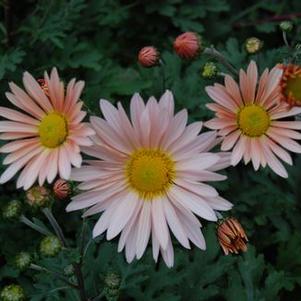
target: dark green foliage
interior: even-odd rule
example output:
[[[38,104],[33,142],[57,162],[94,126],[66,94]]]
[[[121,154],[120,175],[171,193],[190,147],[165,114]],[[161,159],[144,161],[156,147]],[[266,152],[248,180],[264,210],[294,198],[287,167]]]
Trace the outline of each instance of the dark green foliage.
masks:
[[[207,119],[213,115],[204,106],[209,100],[203,88],[223,78],[205,79],[201,76],[202,68],[207,61],[213,61],[221,72],[229,71],[217,61],[203,54],[192,62],[182,61],[172,50],[173,39],[182,31],[194,31],[200,33],[205,46],[214,45],[236,68],[245,67],[251,58],[256,60],[261,70],[277,63],[290,61],[301,62],[300,25],[301,2],[297,0],[288,1],[180,0],[155,1],[97,0],[42,0],[2,1],[2,13],[0,17],[0,79],[1,105],[7,105],[4,94],[11,80],[21,84],[22,74],[26,69],[38,78],[55,65],[66,82],[73,77],[87,81],[82,99],[89,113],[99,115],[98,99],[107,98],[113,102],[121,101],[127,109],[130,96],[137,91],[147,98],[152,95],[159,97],[166,88],[172,90],[176,99],[176,109],[188,108],[191,121]],[[82,240],[80,213],[67,214],[64,210],[66,203],[55,203],[53,209],[62,225],[72,249],[64,249],[55,257],[44,257],[39,254],[39,243],[45,237],[18,222],[0,218],[0,287],[16,283],[22,286],[30,301],[79,301],[77,291],[66,284],[78,284],[72,264],[79,263],[81,250],[85,251],[83,273],[89,298],[99,296],[98,300],[183,301],[272,301],[301,300],[301,204],[301,159],[296,155],[293,167],[289,168],[289,179],[281,179],[264,168],[255,173],[251,167],[242,165],[227,169],[228,180],[216,185],[222,195],[235,204],[232,212],[244,226],[250,241],[248,252],[242,255],[225,257],[217,244],[214,226],[203,222],[207,245],[207,252],[196,249],[185,250],[175,243],[175,267],[169,270],[160,259],[156,265],[153,261],[150,248],[142,259],[129,265],[125,262],[124,255],[117,253],[117,241],[107,242],[103,236],[92,241],[91,232],[95,219],[88,219]],[[145,45],[155,45],[161,53],[164,66],[147,69],[138,66],[136,59],[138,50]],[[0,186],[1,199],[0,210],[4,209],[11,200],[24,200],[24,193],[15,189],[15,182]],[[13,266],[14,257],[22,251],[29,252],[35,264],[48,270],[27,269],[22,273]],[[48,234],[51,228],[39,210],[33,211],[24,206],[25,214]],[[253,55],[248,54],[244,47],[245,40],[252,36],[260,38],[264,43],[262,51]],[[291,48],[284,45],[279,27],[280,21],[291,17],[294,25],[293,31],[287,33]],[[117,282],[108,281],[108,275],[115,275]],[[7,13],[7,5],[13,3]]]

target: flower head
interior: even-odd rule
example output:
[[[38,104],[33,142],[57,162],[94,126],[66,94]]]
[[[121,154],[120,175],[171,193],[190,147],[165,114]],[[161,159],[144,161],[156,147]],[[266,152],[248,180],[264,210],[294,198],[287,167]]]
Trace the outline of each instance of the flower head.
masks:
[[[291,106],[301,106],[301,66],[292,64],[287,64],[289,65],[279,65],[279,69],[280,67],[283,71],[283,74],[280,83],[281,90],[282,94],[282,98],[281,100],[286,102]]]
[[[71,187],[69,183],[65,180],[61,179],[57,179],[53,186],[53,192],[56,197],[61,200],[62,200],[68,197],[71,193]]]
[[[283,177],[288,177],[287,173],[283,165],[279,160],[280,159],[291,165],[292,161],[291,157],[285,149],[294,152],[301,153],[301,147],[294,139],[301,139],[301,135],[297,130],[301,130],[301,122],[297,121],[281,121],[280,119],[285,117],[294,116],[301,112],[301,108],[296,108],[290,109],[286,103],[280,103],[281,94],[279,87],[279,82],[281,78],[282,72],[277,66],[270,71],[266,69],[263,73],[258,83],[258,73],[256,63],[251,61],[246,73],[240,69],[240,77],[239,86],[230,75],[225,75],[225,85],[216,84],[213,86],[206,87],[207,94],[216,102],[206,105],[209,109],[215,112],[215,118],[207,122],[205,126],[217,130],[223,141],[220,149],[225,151],[233,148],[231,162],[233,166],[237,165],[243,158],[246,165],[251,160],[256,171],[260,165],[264,167],[267,165],[277,174]]]
[[[230,253],[234,253],[237,254],[241,251],[246,252],[247,250],[247,246],[246,244],[248,240],[244,230],[238,220],[232,217],[221,221],[217,229],[217,234],[219,242],[226,256]]]
[[[26,190],[31,187],[37,178],[40,186],[45,182],[46,178],[50,184],[58,174],[63,178],[68,179],[70,175],[71,165],[80,167],[82,159],[80,153],[80,146],[85,145],[92,145],[89,136],[95,133],[82,121],[86,114],[81,110],[83,103],[79,101],[79,97],[84,86],[84,82],[80,81],[71,80],[68,85],[65,92],[64,85],[60,80],[56,69],[54,68],[51,73],[50,78],[46,72],[45,74],[43,87],[27,72],[24,73],[23,80],[26,92],[13,83],[9,83],[11,92],[7,92],[6,95],[10,102],[21,110],[21,112],[4,107],[0,107],[0,115],[10,121],[0,121],[0,139],[5,140],[15,140],[0,147],[0,152],[10,154],[3,160],[5,165],[10,165],[0,177],[0,183],[4,183],[11,179],[17,172],[23,169],[17,181],[17,188],[23,187]],[[47,88],[47,94],[45,91],[45,84]]]
[[[194,32],[185,32],[177,37],[174,42],[174,49],[179,56],[185,59],[192,59],[196,57],[201,51],[202,49],[201,40],[199,36],[199,35]]]
[[[146,46],[139,51],[138,56],[138,62],[144,67],[153,67],[157,65],[159,63],[160,55],[158,51],[155,47],[151,46]]]
[[[100,106],[105,119],[97,117],[91,117],[91,123],[97,134],[94,138],[94,146],[82,148],[84,152],[98,159],[86,161],[87,165],[77,169],[73,169],[72,180],[82,181],[78,188],[86,191],[74,197],[72,202],[67,206],[67,212],[90,207],[83,216],[87,216],[103,212],[93,231],[94,238],[107,230],[107,240],[112,239],[121,233],[118,250],[122,251],[125,247],[127,261],[131,262],[135,256],[141,258],[147,246],[149,239],[152,238],[153,256],[156,261],[160,251],[168,266],[173,266],[173,249],[169,228],[180,243],[186,248],[190,248],[189,240],[200,248],[205,250],[205,242],[200,228],[201,224],[194,214],[211,221],[217,220],[214,210],[229,210],[232,204],[220,197],[214,188],[202,182],[223,180],[225,177],[214,172],[229,165],[229,153],[211,153],[210,151],[217,143],[215,132],[209,132],[199,135],[202,125],[200,121],[187,126],[187,111],[183,110],[174,115],[174,101],[171,92],[167,91],[162,97],[159,102],[152,96],[146,105],[138,94],[133,95],[130,106],[131,122],[128,118],[121,104],[116,108],[107,101],[101,99]]]
[[[246,51],[250,54],[254,54],[260,51],[263,46],[263,42],[259,39],[255,37],[251,37],[246,40],[245,45]]]

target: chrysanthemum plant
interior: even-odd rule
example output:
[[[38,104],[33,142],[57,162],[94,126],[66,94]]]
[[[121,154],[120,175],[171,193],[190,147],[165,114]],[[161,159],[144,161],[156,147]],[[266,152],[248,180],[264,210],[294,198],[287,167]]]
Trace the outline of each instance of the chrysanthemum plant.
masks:
[[[282,162],[292,165],[290,152],[301,153],[301,147],[295,140],[301,139],[301,122],[294,119],[301,112],[300,67],[292,64],[276,65],[271,70],[265,69],[260,76],[255,60],[250,62],[245,72],[242,68],[238,71],[215,48],[205,48],[200,37],[191,31],[178,37],[174,44],[175,51],[183,59],[193,59],[200,55],[208,55],[216,59],[230,70],[228,74],[213,72],[222,80],[205,89],[213,102],[207,104],[207,108],[215,113],[212,120],[201,120],[188,124],[188,111],[184,108],[176,112],[173,92],[167,89],[158,100],[152,96],[145,102],[137,92],[132,96],[128,115],[123,103],[119,102],[114,106],[108,100],[100,99],[101,116],[88,116],[87,123],[83,121],[86,115],[81,98],[84,82],[73,79],[65,86],[55,68],[42,79],[36,80],[26,71],[23,77],[24,90],[13,83],[9,84],[11,91],[6,93],[6,97],[17,110],[0,106],[0,115],[8,120],[0,121],[0,139],[11,141],[1,146],[1,152],[8,154],[2,163],[8,166],[0,178],[1,184],[9,181],[17,174],[17,188],[25,188],[31,204],[39,204],[57,236],[56,249],[69,248],[69,243],[54,215],[46,198],[64,199],[69,197],[72,189],[69,181],[80,182],[73,190],[73,198],[66,208],[67,212],[81,210],[85,219],[95,214],[99,217],[93,228],[93,238],[105,234],[108,241],[119,236],[118,253],[125,249],[125,256],[128,263],[141,258],[150,243],[154,260],[158,261],[161,255],[168,268],[174,265],[174,241],[188,249],[194,245],[202,250],[206,250],[206,243],[201,230],[201,220],[217,222],[219,242],[226,254],[247,250],[247,237],[240,223],[234,218],[223,219],[219,211],[231,210],[232,204],[221,196],[208,182],[224,181],[227,177],[219,172],[231,165],[235,166],[242,161],[247,165],[250,161],[256,171],[267,166],[280,177],[289,177]],[[139,63],[145,67],[165,68],[155,47],[148,47],[139,52]],[[84,259],[82,252],[78,261],[71,262],[77,279],[76,284],[65,282],[78,290],[82,301],[91,297],[86,290],[81,268]],[[54,241],[50,232],[22,215],[19,220],[48,237],[42,247],[53,254],[50,242]],[[34,185],[51,185],[57,177],[62,178],[54,183],[52,193],[48,190],[30,188]],[[31,268],[42,271],[43,267],[31,263]]]

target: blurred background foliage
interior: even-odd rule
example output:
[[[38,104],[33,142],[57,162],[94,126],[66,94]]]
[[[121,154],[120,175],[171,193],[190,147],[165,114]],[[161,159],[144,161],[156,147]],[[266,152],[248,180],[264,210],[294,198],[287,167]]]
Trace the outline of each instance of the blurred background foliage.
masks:
[[[210,58],[203,55],[193,62],[181,61],[172,50],[172,42],[177,35],[185,31],[194,31],[201,34],[205,46],[213,45],[224,54],[236,68],[244,67],[254,58],[262,69],[287,60],[288,56],[293,54],[298,62],[299,48],[289,48],[284,45],[278,23],[284,20],[292,20],[294,28],[287,37],[294,46],[300,41],[301,21],[301,0],[266,0],[262,1],[204,0],[127,1],[123,0],[26,0],[22,1],[6,0],[1,2],[0,37],[0,80],[1,105],[8,105],[4,95],[10,81],[21,83],[23,71],[27,70],[38,78],[53,66],[58,68],[62,77],[67,81],[73,77],[87,81],[83,97],[87,107],[92,114],[99,114],[98,99],[106,98],[113,102],[121,100],[126,107],[131,95],[137,91],[146,97],[153,95],[158,96],[167,88],[174,92],[178,109],[185,107],[189,110],[191,120],[207,120],[211,115],[204,105],[210,100],[203,90],[206,85],[212,84],[214,80],[201,78],[202,67]],[[175,268],[167,269],[163,262],[153,263],[150,249],[141,261],[127,265],[122,254],[117,254],[117,241],[108,242],[102,237],[92,242],[91,231],[94,220],[86,221],[84,275],[89,297],[100,295],[97,300],[175,301],[179,300],[238,301],[268,301],[287,300],[296,301],[301,299],[301,172],[301,157],[295,156],[293,167],[289,168],[289,179],[282,179],[263,169],[256,173],[248,166],[241,165],[227,170],[228,180],[217,185],[222,195],[235,204],[231,214],[237,217],[244,226],[250,241],[248,252],[237,256],[224,256],[217,243],[214,225],[203,222],[207,245],[206,253],[197,249],[185,250],[176,244]],[[36,263],[58,272],[68,269],[71,263],[78,260],[79,251],[76,247],[81,225],[79,213],[65,214],[66,201],[54,204],[55,214],[63,224],[68,238],[73,247],[72,252],[64,250],[54,257],[46,258],[37,253],[42,236],[17,222],[0,219],[0,287],[13,283],[20,284],[25,290],[28,300],[74,301],[79,300],[75,290],[69,288],[60,278],[43,271],[27,270],[21,273],[12,263],[14,256],[21,251],[31,252]],[[161,67],[145,69],[137,65],[137,54],[140,48],[147,45],[155,45],[160,51],[164,62],[165,84],[163,84]],[[0,207],[4,208],[8,201],[15,199],[23,202],[24,192],[16,191],[14,182],[0,186]],[[244,40],[255,35],[264,42],[264,47],[258,54],[250,55],[245,51]],[[41,225],[46,224],[42,214],[24,206],[25,214]],[[73,282],[72,270],[64,274]],[[221,72],[226,72],[222,65],[217,64]]]

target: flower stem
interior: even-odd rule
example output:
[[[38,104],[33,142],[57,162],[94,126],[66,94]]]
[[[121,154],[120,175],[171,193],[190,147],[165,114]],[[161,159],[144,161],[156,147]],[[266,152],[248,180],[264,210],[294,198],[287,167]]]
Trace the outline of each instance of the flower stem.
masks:
[[[285,44],[288,48],[292,48],[291,47],[287,39],[287,33],[284,31],[282,31],[283,40]]]
[[[45,215],[52,226],[57,236],[60,240],[62,244],[65,248],[68,248],[68,244],[62,230],[57,221],[53,215],[51,210],[49,208],[45,208],[42,210]],[[77,288],[79,292],[81,301],[86,301],[88,300],[86,295],[85,286],[84,280],[81,268],[81,261],[80,259],[80,263],[73,263],[74,272],[76,276],[78,285]]]
[[[78,287],[78,286],[67,280],[64,276],[57,272],[53,271],[50,270],[46,268],[35,264],[31,264],[29,268],[33,270],[41,272],[45,272],[50,273],[54,275],[64,282],[66,284],[72,287],[77,289]]]
[[[26,217],[23,215],[21,215],[20,220],[21,222],[38,232],[44,235],[46,235],[46,236],[51,234],[51,232],[39,226],[31,221]]]
[[[238,75],[238,71],[229,63],[223,55],[212,46],[209,48],[205,48],[203,52],[203,53],[212,57],[216,59],[228,69],[232,74],[237,75]]]

